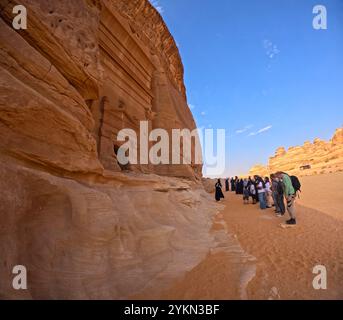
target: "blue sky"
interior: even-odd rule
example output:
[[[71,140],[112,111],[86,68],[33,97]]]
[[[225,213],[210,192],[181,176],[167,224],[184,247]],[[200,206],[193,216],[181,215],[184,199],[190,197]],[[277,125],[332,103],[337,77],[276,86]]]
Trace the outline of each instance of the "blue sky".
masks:
[[[330,139],[335,129],[343,125],[343,0],[216,0],[153,0],[177,42],[185,69],[185,82],[188,100],[198,127],[227,129],[227,155],[226,176],[246,173],[251,166],[257,163],[265,164],[278,146],[294,146],[315,138]],[[311,24],[315,15],[312,12],[314,5],[325,5],[327,10],[327,30],[315,30]]]

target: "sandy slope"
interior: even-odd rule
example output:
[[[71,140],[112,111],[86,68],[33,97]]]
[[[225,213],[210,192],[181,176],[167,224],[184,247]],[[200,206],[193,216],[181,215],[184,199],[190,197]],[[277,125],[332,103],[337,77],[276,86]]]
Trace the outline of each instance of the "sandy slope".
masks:
[[[340,215],[342,206],[341,196],[336,193],[336,187],[343,174],[334,175],[302,178],[303,192],[301,200],[302,204],[312,205],[325,213],[297,204],[298,226],[288,229],[282,229],[279,225],[289,217],[279,218],[275,217],[272,209],[262,211],[253,205],[243,205],[241,196],[227,193],[223,204],[227,205],[222,213],[218,215],[214,229],[224,222],[228,237],[232,237],[238,240],[241,247],[237,246],[237,251],[234,259],[232,253],[216,249],[195,268],[157,298],[172,299],[300,299],[343,299],[343,222]],[[315,276],[312,272],[315,265],[325,265],[328,273],[328,289],[318,291],[313,289],[312,282]],[[331,187],[317,195],[323,182]],[[251,272],[251,262],[255,264],[256,272],[255,276]],[[243,273],[239,271],[248,266],[250,271]],[[236,258],[243,256],[242,247],[248,259]],[[333,201],[329,202],[327,197]],[[252,256],[256,258],[254,262]]]
[[[343,172],[338,172],[338,173],[313,176],[301,177],[302,191],[300,198],[299,203],[309,208],[315,209],[325,213],[335,218],[343,220]]]
[[[248,290],[249,299],[266,299],[271,298],[292,299],[343,299],[343,222],[317,211],[297,205],[298,226],[290,229],[281,229],[278,224],[286,219],[273,217],[273,210],[261,211],[251,204],[245,207],[241,204],[241,199],[235,196],[230,196],[230,205],[226,209],[224,215],[230,230],[238,235],[238,239],[245,250],[257,257],[257,271],[256,276],[249,285]],[[328,274],[328,291],[317,291],[313,289],[312,282],[315,275],[312,274],[313,267],[320,264],[326,266]]]

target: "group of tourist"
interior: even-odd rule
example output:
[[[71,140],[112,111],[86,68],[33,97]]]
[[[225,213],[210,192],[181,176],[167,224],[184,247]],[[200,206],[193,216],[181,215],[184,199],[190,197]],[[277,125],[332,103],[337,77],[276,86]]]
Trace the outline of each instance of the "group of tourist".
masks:
[[[225,190],[234,192],[238,195],[243,195],[243,203],[248,205],[252,197],[252,204],[259,204],[261,210],[274,207],[275,208],[275,212],[278,217],[282,217],[286,212],[285,200],[287,204],[287,210],[291,218],[286,223],[290,225],[296,225],[295,206],[296,193],[300,191],[300,183],[297,177],[293,176],[291,177],[286,173],[282,172],[278,172],[268,177],[263,178],[257,175],[256,176],[243,179],[237,177],[229,179],[225,179]],[[222,185],[219,178],[215,185],[216,189],[215,197],[217,201],[224,197],[222,190]]]

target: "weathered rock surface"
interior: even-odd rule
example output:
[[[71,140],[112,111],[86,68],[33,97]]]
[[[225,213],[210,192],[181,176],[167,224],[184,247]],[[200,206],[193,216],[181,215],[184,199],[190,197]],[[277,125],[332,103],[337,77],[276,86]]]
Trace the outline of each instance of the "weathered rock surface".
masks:
[[[254,166],[249,170],[249,175],[251,176],[258,175],[263,176],[267,176],[269,173],[267,167],[262,165],[263,164],[258,164]]]
[[[202,181],[203,186],[206,192],[210,193],[214,193],[215,191],[215,185],[217,181],[216,179],[207,178],[203,178]]]
[[[157,290],[168,284],[169,280],[192,268],[209,250],[213,239],[208,234],[216,209],[200,183],[201,165],[141,165],[119,166],[116,157],[117,143],[115,137],[121,128],[130,128],[138,132],[140,120],[148,120],[150,129],[196,128],[187,104],[183,78],[183,69],[177,46],[160,16],[147,0],[78,0],[72,1],[14,0],[0,2],[0,183],[2,191],[0,197],[0,298],[73,298],[102,298],[106,299],[123,298],[136,294],[150,286]],[[15,291],[12,287],[12,268],[19,264],[28,267],[28,290]],[[26,6],[28,13],[28,29],[16,31],[12,27],[12,9],[17,3]]]
[[[151,286],[157,292],[168,285],[174,279],[193,268],[208,252],[214,241],[208,232],[212,224],[212,216],[216,212],[209,200],[209,195],[192,181],[148,175],[144,177],[134,174],[130,176],[109,176],[107,183],[90,182],[63,178],[14,163],[9,164],[9,160],[3,159],[0,168],[2,196],[0,204],[1,220],[0,227],[0,249],[2,263],[0,269],[0,298],[64,299],[112,299],[129,297]],[[28,267],[28,290],[15,291],[12,287],[12,267],[19,264]]]
[[[258,165],[253,167],[249,172],[250,175],[258,174],[259,175],[267,175],[274,172],[283,171],[301,176],[338,172],[339,171],[343,171],[343,128],[338,128],[330,141],[324,141],[320,139],[315,139],[313,143],[307,141],[301,146],[291,147],[286,151],[284,147],[281,147],[277,149],[274,156],[270,158],[267,166]]]

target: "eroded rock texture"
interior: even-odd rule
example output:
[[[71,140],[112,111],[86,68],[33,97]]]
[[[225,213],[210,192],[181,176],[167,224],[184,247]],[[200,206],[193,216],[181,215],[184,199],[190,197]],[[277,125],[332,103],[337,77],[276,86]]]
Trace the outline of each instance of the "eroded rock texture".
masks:
[[[56,1],[50,0],[0,0],[0,152],[0,182],[2,191],[0,197],[0,298],[125,298],[150,287],[157,290],[193,266],[207,253],[212,241],[208,233],[215,210],[200,183],[201,165],[120,166],[116,159],[116,152],[120,145],[114,139],[121,128],[130,128],[138,132],[140,120],[148,121],[150,129],[195,128],[195,123],[187,104],[183,78],[183,68],[176,45],[161,17],[147,0],[67,0]],[[20,264],[26,266],[28,271],[28,290],[17,291],[12,288],[12,267]],[[17,3],[26,6],[28,14],[28,29],[16,31],[12,27],[12,9]]]
[[[299,176],[338,172],[343,170],[343,128],[338,128],[330,141],[324,141],[320,139],[315,139],[313,143],[306,141],[303,146],[290,147],[287,151],[283,146],[277,149],[274,156],[270,158],[267,166],[257,165],[252,168],[249,173],[251,175],[267,175],[274,172],[280,171],[284,171],[291,174],[301,175]]]

